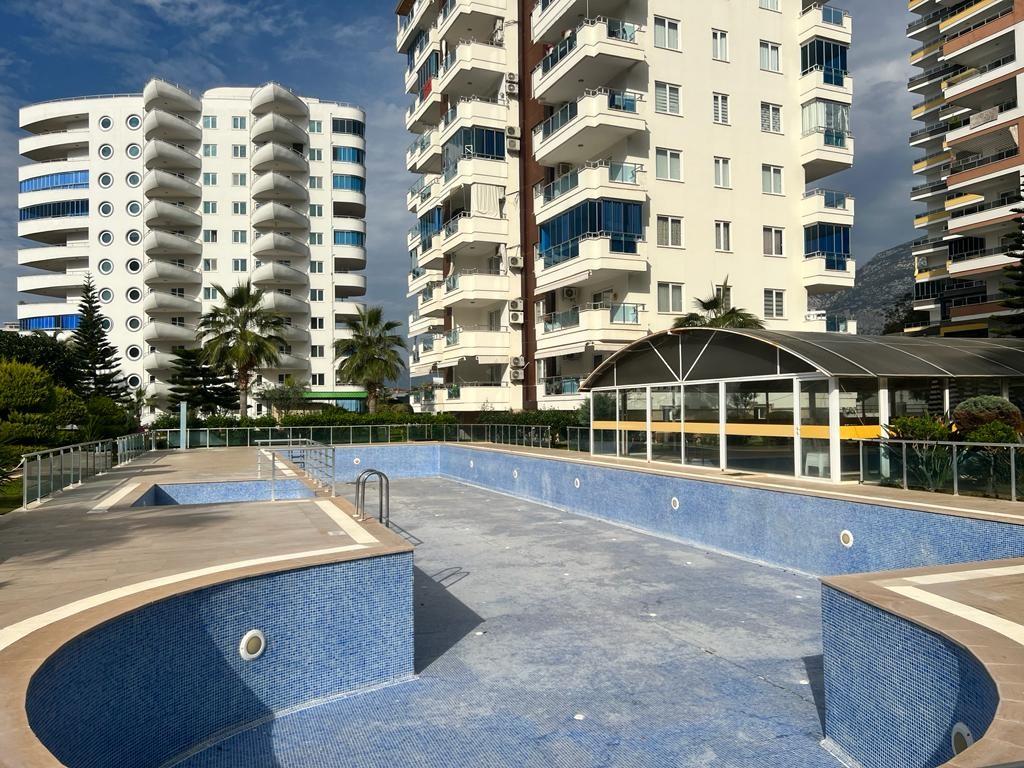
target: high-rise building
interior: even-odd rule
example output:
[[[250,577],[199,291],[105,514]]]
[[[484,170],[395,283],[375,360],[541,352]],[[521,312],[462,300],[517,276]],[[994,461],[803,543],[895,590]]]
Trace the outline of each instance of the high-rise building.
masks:
[[[846,66],[852,26],[849,14],[822,4],[787,0],[676,2],[668,0],[403,0],[398,7],[397,50],[407,58],[405,86],[413,98],[405,124],[417,136],[405,154],[409,170],[419,175],[406,200],[418,223],[409,231],[409,292],[418,305],[410,320],[412,375],[431,375],[437,386],[418,395],[416,406],[424,411],[576,407],[578,383],[610,352],[693,311],[695,300],[715,296],[764,318],[768,328],[825,331],[830,317],[808,310],[808,295],[851,287],[855,272],[850,242],[854,200],[844,193],[814,184],[852,164],[853,140],[849,124],[853,84]]]
[[[216,88],[199,95],[164,80],[152,79],[139,94],[63,99],[22,107],[19,126],[30,135],[20,139],[20,154],[31,162],[19,168],[19,235],[35,245],[19,250],[19,263],[38,271],[18,279],[18,290],[50,301],[18,305],[20,330],[66,334],[76,328],[78,303],[86,273],[93,277],[109,331],[130,387],[145,386],[153,414],[166,402],[175,350],[194,345],[198,318],[220,300],[215,285],[229,290],[247,280],[265,291],[265,304],[285,314],[287,326],[278,366],[260,372],[264,385],[306,380],[317,398],[355,407],[366,394],[335,379],[334,341],[344,335],[343,318],[354,316],[361,305],[352,299],[365,294],[365,115],[358,107],[299,96],[276,82],[253,88]]]
[[[1014,0],[966,0],[959,2],[912,0],[908,8],[918,17],[908,25],[908,36],[919,44],[909,57],[922,71],[909,79],[908,88],[919,99],[911,115],[923,124],[910,134],[910,145],[921,151],[913,166],[916,182],[910,197],[926,208],[913,222],[923,236],[914,243],[915,279],[914,308],[927,312],[928,318],[906,328],[912,333],[970,336],[988,336],[991,317],[1008,312],[1001,303],[1002,267],[1008,263],[1006,237],[1014,228],[1012,208],[1019,207],[1022,161],[1018,152],[1023,112],[1018,106],[1018,90],[1022,82],[1016,55],[1016,31],[1021,28],[1021,16]]]

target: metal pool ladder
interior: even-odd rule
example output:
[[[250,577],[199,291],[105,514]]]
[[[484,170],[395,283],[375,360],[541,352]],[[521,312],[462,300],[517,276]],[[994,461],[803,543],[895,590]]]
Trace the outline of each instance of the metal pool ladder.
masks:
[[[356,479],[356,514],[361,521],[366,519],[365,499],[367,482],[374,478],[378,479],[379,496],[378,503],[378,520],[384,526],[390,528],[389,493],[389,480],[386,474],[376,469],[366,469]]]

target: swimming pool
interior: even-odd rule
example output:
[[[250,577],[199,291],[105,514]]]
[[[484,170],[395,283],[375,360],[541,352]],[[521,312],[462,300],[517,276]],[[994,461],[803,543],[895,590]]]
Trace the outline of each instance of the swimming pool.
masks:
[[[137,507],[208,504],[271,500],[272,495],[278,500],[291,500],[311,498],[316,494],[300,480],[282,478],[273,482],[273,491],[270,480],[257,480],[191,483],[156,484],[149,487],[131,506]]]

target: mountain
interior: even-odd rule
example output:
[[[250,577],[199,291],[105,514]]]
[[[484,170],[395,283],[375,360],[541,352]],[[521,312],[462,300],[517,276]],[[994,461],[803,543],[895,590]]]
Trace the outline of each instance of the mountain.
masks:
[[[826,310],[830,314],[843,315],[857,320],[859,334],[880,334],[884,325],[886,313],[908,293],[913,293],[914,279],[913,259],[911,253],[912,242],[909,241],[878,253],[863,266],[858,265],[855,285],[852,289],[811,297],[808,309]]]

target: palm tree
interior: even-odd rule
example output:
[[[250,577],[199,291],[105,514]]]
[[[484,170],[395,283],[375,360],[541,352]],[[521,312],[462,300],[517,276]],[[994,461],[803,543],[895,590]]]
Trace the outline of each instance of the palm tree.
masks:
[[[279,361],[279,347],[286,344],[280,335],[286,324],[283,315],[262,306],[263,290],[252,288],[251,281],[236,286],[229,294],[220,284],[213,286],[224,302],[203,315],[198,324],[197,338],[202,345],[207,363],[223,372],[233,372],[239,393],[239,417],[244,418],[247,413],[249,391],[254,372],[261,368],[273,367]]]
[[[674,328],[698,327],[759,329],[764,328],[764,323],[760,318],[742,308],[726,305],[725,297],[730,290],[727,276],[720,291],[714,290],[706,299],[695,299],[695,305],[701,311],[691,312],[677,318],[673,324]]]
[[[368,411],[374,412],[387,381],[396,379],[405,365],[403,358],[398,351],[407,349],[403,337],[393,332],[402,325],[396,321],[384,321],[382,307],[372,307],[359,311],[357,318],[346,318],[345,324],[352,332],[352,338],[338,339],[335,343],[335,356],[342,359],[336,372],[341,379],[361,386],[366,390]]]

